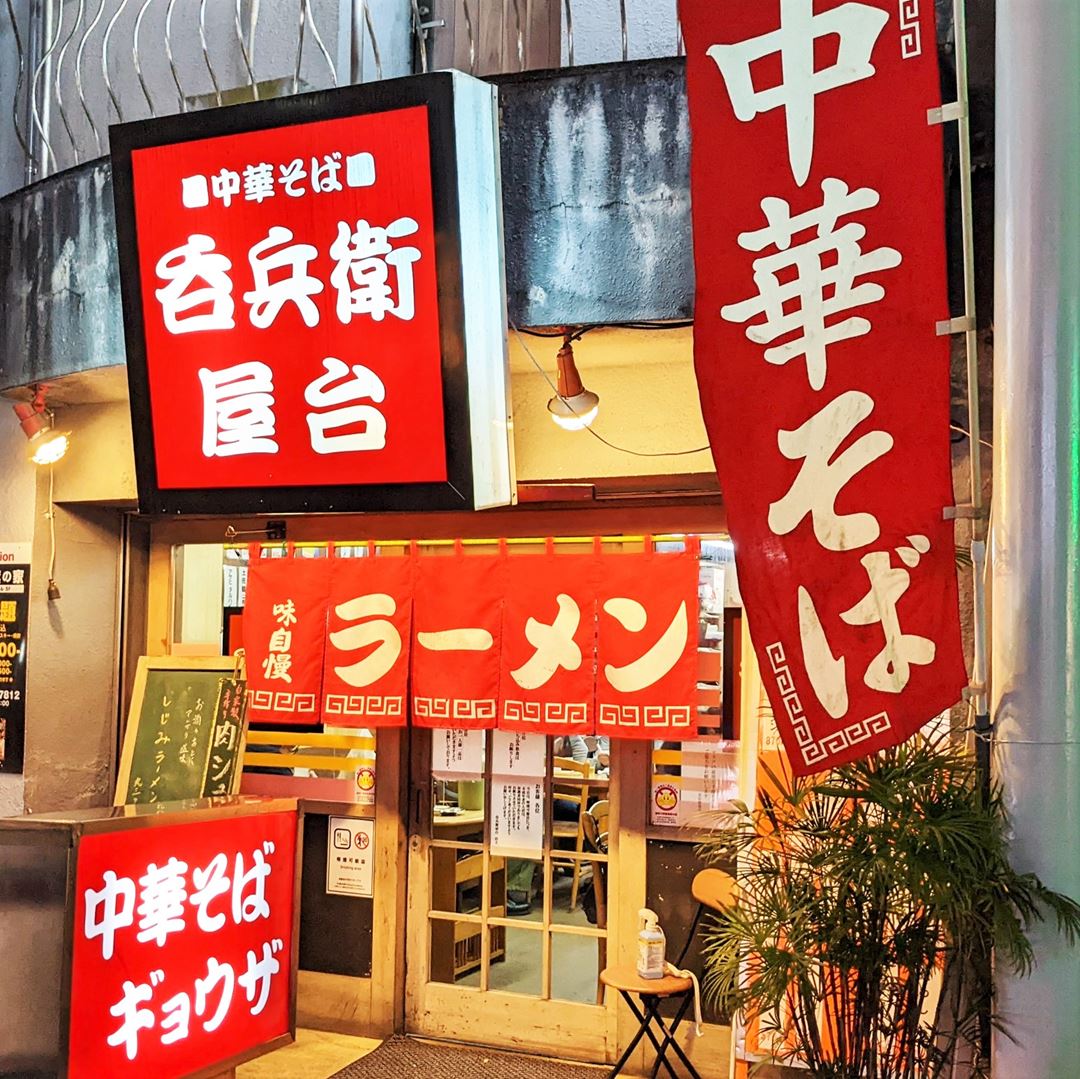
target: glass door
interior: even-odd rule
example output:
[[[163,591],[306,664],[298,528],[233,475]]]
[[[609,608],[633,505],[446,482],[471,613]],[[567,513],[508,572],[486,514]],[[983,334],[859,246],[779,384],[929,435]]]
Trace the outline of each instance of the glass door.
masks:
[[[406,1019],[410,1032],[530,1050],[573,1059],[606,1059],[610,1016],[600,991],[599,972],[606,964],[617,861],[612,795],[611,757],[606,740],[463,730],[414,732],[412,803],[410,815]]]

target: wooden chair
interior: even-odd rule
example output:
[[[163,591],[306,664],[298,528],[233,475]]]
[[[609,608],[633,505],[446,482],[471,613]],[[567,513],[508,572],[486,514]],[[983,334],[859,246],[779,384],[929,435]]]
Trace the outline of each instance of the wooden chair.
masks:
[[[704,913],[706,909],[717,910],[734,902],[737,893],[735,879],[729,874],[717,868],[706,868],[696,874],[691,883],[691,894],[698,903],[698,907],[681,951],[675,965],[681,968],[688,953]]]
[[[597,838],[596,849],[602,853],[608,853],[608,821],[610,813],[609,802],[605,799],[594,803],[587,811],[595,827]]]
[[[552,839],[573,839],[573,849],[579,854],[583,854],[585,845],[584,818],[588,805],[589,789],[588,779],[592,770],[587,762],[575,762],[572,758],[556,757],[552,759],[554,769],[576,773],[582,777],[582,781],[554,778],[552,785],[552,800],[572,802],[577,806],[577,821],[564,821],[552,818]],[[553,853],[552,864],[570,867],[572,875],[571,893],[569,909],[574,910],[577,906],[582,863],[580,859],[559,859]]]

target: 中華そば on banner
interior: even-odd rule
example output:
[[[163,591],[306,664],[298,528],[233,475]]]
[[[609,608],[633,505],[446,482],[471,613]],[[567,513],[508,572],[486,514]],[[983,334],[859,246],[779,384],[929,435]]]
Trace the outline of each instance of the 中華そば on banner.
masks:
[[[933,3],[824,0],[679,0],[685,42],[692,145],[691,184],[696,267],[695,363],[702,404],[738,558],[741,591],[763,679],[795,773],[817,771],[901,741],[959,699],[966,678],[960,636],[953,530],[942,509],[953,504],[949,431],[949,342],[935,327],[948,316],[941,128],[928,123],[928,110],[940,105]]]

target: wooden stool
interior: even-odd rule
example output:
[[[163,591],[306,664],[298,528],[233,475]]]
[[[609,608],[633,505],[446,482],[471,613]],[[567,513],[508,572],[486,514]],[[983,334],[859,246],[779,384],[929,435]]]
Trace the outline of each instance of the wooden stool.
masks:
[[[642,979],[632,967],[604,968],[600,975],[601,983],[618,991],[640,1024],[638,1031],[609,1075],[609,1079],[619,1075],[643,1037],[647,1036],[658,1054],[651,1075],[655,1079],[662,1064],[673,1079],[678,1079],[678,1075],[666,1057],[668,1048],[672,1048],[693,1079],[702,1079],[675,1039],[676,1032],[693,999],[693,984],[691,979],[670,975],[657,979]],[[660,1002],[670,997],[682,997],[679,1007],[669,1029],[659,1013]],[[652,1028],[655,1024],[663,1035],[663,1039],[659,1041]],[[640,1009],[633,998],[636,994],[641,1004]]]

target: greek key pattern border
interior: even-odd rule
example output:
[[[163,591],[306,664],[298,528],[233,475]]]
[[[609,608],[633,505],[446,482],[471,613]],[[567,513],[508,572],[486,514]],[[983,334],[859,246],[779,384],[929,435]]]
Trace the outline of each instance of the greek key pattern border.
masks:
[[[690,727],[692,709],[687,706],[652,706],[601,704],[598,711],[598,721],[600,726],[613,727],[652,727],[663,729]]]
[[[573,726],[579,726],[587,724],[589,716],[588,705],[584,702],[542,702],[513,700],[505,699],[503,703],[502,719],[513,722]]]
[[[453,721],[479,722],[494,721],[497,715],[497,703],[495,699],[464,699],[414,696],[413,701],[413,713],[416,718],[432,721]]]
[[[316,713],[316,694],[269,690],[259,690],[251,689],[249,693],[249,705],[254,709],[279,713],[312,714]]]
[[[817,764],[827,757],[891,729],[891,721],[887,713],[881,712],[831,733],[819,740],[815,740],[792,677],[783,646],[779,641],[766,647],[766,652],[790,723],[805,763],[809,765]]]
[[[899,19],[901,50],[901,55],[904,60],[915,58],[922,54],[921,28],[919,0],[899,0]]]
[[[339,716],[382,718],[401,718],[404,710],[404,697],[400,696],[326,694],[323,711],[326,716]]]

